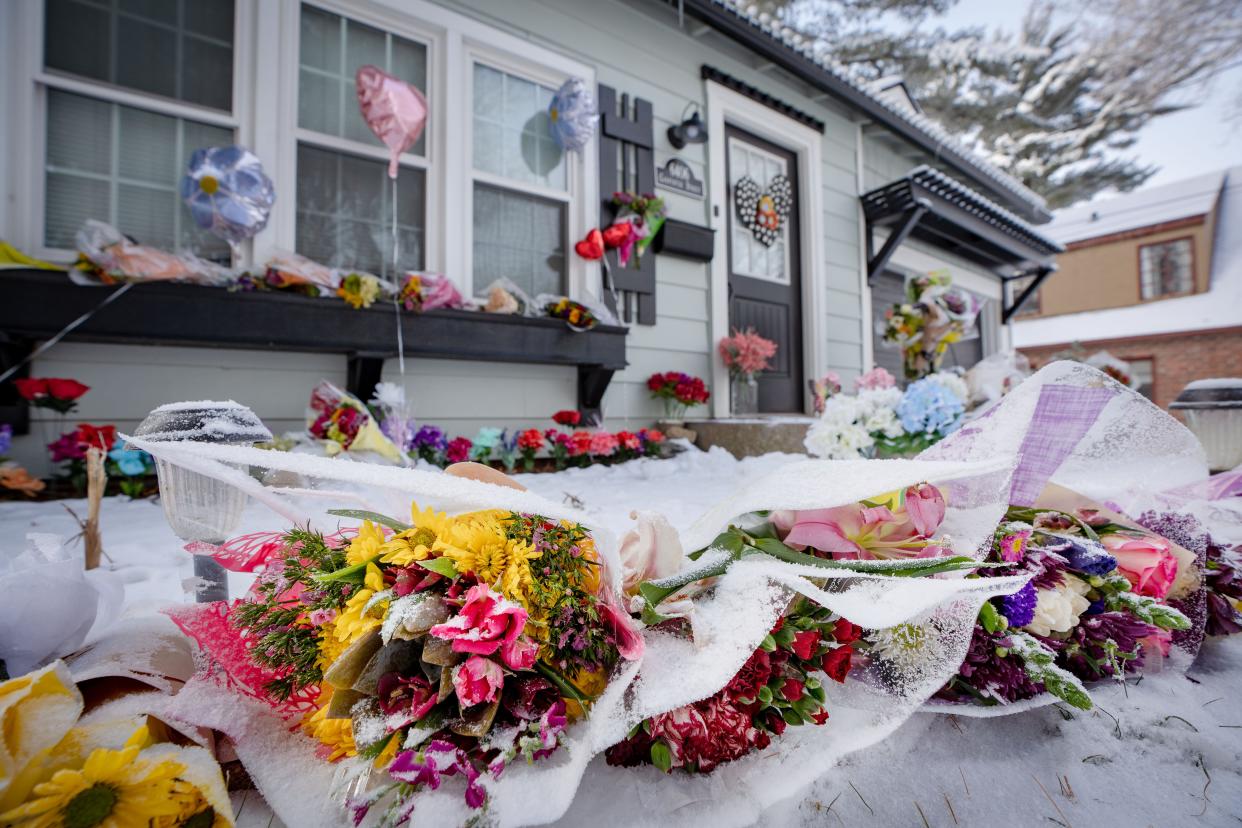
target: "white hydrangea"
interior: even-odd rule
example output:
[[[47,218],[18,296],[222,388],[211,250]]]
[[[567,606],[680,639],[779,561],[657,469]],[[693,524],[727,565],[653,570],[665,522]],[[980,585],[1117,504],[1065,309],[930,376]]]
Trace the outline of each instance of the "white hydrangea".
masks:
[[[804,445],[810,455],[826,459],[858,459],[863,451],[874,446],[874,440],[865,428],[852,422],[841,423],[828,418],[822,418],[811,425],[804,440]]]
[[[904,429],[894,410],[890,408],[883,408],[875,411],[863,421],[863,428],[872,435],[880,434],[888,438],[896,438],[904,434]]]
[[[964,405],[968,404],[970,397],[970,392],[966,381],[955,373],[943,371],[931,374],[928,378],[939,384],[955,395]]]

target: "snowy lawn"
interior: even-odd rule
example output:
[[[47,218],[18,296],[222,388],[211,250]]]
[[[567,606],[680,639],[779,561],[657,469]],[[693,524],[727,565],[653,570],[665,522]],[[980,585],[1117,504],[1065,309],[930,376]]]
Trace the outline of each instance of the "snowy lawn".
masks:
[[[956,826],[960,825],[1225,826],[1242,824],[1242,638],[1209,642],[1189,673],[1151,673],[1122,685],[1095,687],[1096,710],[1085,714],[1060,704],[995,719],[920,713],[904,724],[890,739],[826,769],[819,782],[768,811],[763,824]],[[551,474],[518,476],[524,485],[557,502],[569,498],[616,534],[626,531],[631,510],[662,512],[682,531],[704,511],[753,479],[803,457],[775,454],[739,461],[722,451],[688,453],[667,461],[637,461],[610,468],[600,466]],[[165,604],[190,600],[184,586],[193,567],[156,502],[108,498],[101,513],[106,568],[125,585],[125,616],[149,615]],[[85,501],[0,504],[0,555],[16,554],[29,531],[75,536],[78,527],[64,506],[84,516]],[[239,826],[278,825],[258,796],[239,797]],[[279,527],[279,518],[251,503],[239,533]],[[243,593],[252,576],[232,574],[230,587],[234,596]]]

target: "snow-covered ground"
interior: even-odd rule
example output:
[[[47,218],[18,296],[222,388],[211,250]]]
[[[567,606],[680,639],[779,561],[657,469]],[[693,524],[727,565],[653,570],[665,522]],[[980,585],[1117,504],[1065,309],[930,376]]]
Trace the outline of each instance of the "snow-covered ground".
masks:
[[[767,812],[763,825],[966,826],[971,825],[1222,826],[1242,824],[1242,637],[1232,640],[1209,642],[1189,673],[1150,673],[1127,684],[1094,688],[1097,709],[1087,714],[1058,705],[993,719],[937,714],[917,714],[886,741],[825,769],[818,782]],[[571,499],[616,534],[626,530],[631,510],[663,512],[679,530],[687,528],[701,513],[753,479],[803,457],[775,454],[739,461],[722,451],[688,453],[667,461],[642,461],[541,475],[520,475],[521,483],[551,500]],[[149,615],[168,603],[191,600],[183,585],[193,575],[190,560],[167,525],[157,502],[108,498],[101,513],[106,568],[125,585],[125,616]],[[75,536],[78,526],[65,507],[85,515],[85,501],[0,504],[0,558],[19,552],[29,531]],[[263,802],[254,796],[239,798],[241,826],[277,826]],[[238,533],[279,527],[279,518],[252,503]],[[241,594],[251,577],[231,575],[232,594]]]

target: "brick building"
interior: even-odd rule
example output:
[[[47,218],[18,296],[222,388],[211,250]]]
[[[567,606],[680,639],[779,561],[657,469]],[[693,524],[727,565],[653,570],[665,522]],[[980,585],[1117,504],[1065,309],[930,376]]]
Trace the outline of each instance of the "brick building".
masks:
[[[1140,391],[1165,408],[1190,380],[1242,375],[1242,166],[1234,168],[1061,211],[1044,231],[1067,248],[1057,259],[1058,271],[1046,279],[1017,315],[1013,328],[1015,345],[1038,367],[1056,354],[1078,346],[1086,355],[1104,351],[1127,362]]]

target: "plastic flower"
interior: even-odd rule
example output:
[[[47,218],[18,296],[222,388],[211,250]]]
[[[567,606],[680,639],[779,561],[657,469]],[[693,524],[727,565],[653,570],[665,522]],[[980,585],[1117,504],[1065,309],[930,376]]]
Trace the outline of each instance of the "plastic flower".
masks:
[[[770,368],[770,361],[777,351],[777,344],[761,336],[751,327],[744,331],[734,331],[733,336],[722,339],[718,346],[719,353],[732,374],[750,376]]]
[[[578,431],[571,434],[568,446],[568,453],[570,457],[577,457],[591,453],[592,439],[592,433],[584,431]]]
[[[557,412],[552,416],[553,421],[560,425],[568,427],[577,427],[581,422],[581,413],[575,410],[562,410]]]
[[[450,441],[445,448],[445,458],[450,463],[456,463],[468,461],[473,443],[467,438],[463,437],[458,437]]]
[[[608,432],[600,431],[592,434],[590,438],[589,448],[590,454],[601,456],[611,456],[617,451],[619,443],[616,436]]]
[[[150,457],[145,451],[132,449],[118,448],[112,450],[108,455],[117,465],[122,474],[130,476],[136,476],[145,474],[151,462]]]
[[[536,451],[543,447],[545,440],[543,434],[537,429],[532,429],[523,430],[518,437],[518,447],[523,450]]]
[[[186,766],[170,759],[157,762],[139,759],[139,752],[149,739],[148,729],[144,726],[136,730],[120,751],[99,748],[91,752],[81,769],[60,769],[49,780],[35,786],[26,802],[0,815],[0,823],[28,828],[126,828],[148,825],[153,820],[176,815],[181,810],[174,784]]]
[[[938,556],[946,551],[932,537],[943,520],[946,506],[940,491],[930,484],[924,483],[907,488],[901,497],[902,503],[894,509],[887,505],[871,505],[856,503],[830,509],[804,510],[796,513],[793,525],[783,541],[792,546],[813,548],[839,559],[890,559]],[[895,497],[890,497],[887,502],[892,503]]]
[[[86,455],[84,446],[78,441],[77,431],[65,433],[55,441],[48,444],[52,462],[56,463],[60,462],[84,460]]]
[[[29,497],[33,497],[47,487],[44,481],[34,477],[23,467],[10,463],[0,464],[0,487],[21,492]]]
[[[858,391],[894,388],[897,384],[894,376],[882,367],[878,366],[855,379],[855,389]]]
[[[20,378],[13,381],[21,396],[35,407],[50,408],[63,414],[72,411],[76,406],[76,401],[88,391],[89,387],[73,379],[55,378]]]
[[[0,458],[10,450],[12,442],[12,426],[6,422],[0,425]]]

